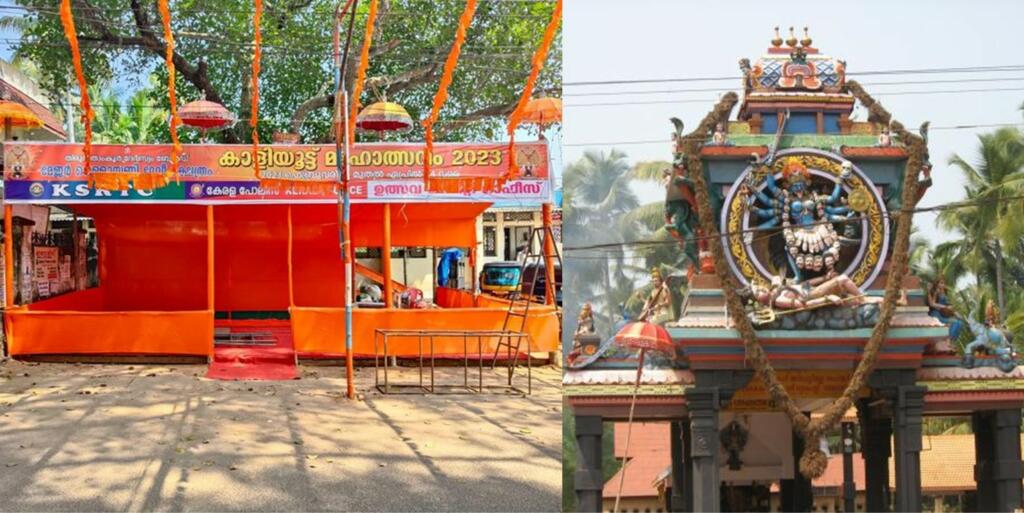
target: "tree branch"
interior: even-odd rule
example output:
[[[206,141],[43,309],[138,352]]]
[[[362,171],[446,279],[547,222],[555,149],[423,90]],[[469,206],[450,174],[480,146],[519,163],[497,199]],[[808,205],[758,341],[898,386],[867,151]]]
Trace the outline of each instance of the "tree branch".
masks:
[[[131,10],[135,26],[139,32],[139,36],[126,37],[113,33],[100,17],[102,12],[93,6],[86,0],[75,0],[91,15],[82,17],[95,32],[99,33],[99,37],[87,36],[80,37],[81,40],[108,44],[112,46],[123,47],[131,46],[140,48],[162,59],[165,57],[165,42],[152,31],[149,17],[139,0],[131,0]],[[186,60],[181,54],[176,51],[172,53],[172,61],[178,73],[202,92],[208,100],[223,104],[223,101],[217,89],[209,79],[206,61],[200,60],[196,66]],[[234,131],[225,131],[225,140],[229,143],[237,143],[238,139]]]

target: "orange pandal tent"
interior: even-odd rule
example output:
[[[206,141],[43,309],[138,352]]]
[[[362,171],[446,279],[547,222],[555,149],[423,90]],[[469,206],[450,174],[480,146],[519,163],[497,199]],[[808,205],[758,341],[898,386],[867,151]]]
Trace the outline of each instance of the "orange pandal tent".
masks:
[[[433,127],[448,96],[448,91],[468,28],[472,22],[477,4],[477,0],[467,0],[465,8],[459,20],[453,44],[445,63],[438,90],[435,95],[431,112],[429,116],[423,123],[425,130],[425,145],[423,174],[425,189],[432,192],[465,192],[465,184],[458,180],[442,180],[431,175],[433,143]],[[477,185],[484,186],[483,182]]]
[[[91,159],[92,121],[94,114],[89,99],[87,82],[84,74],[77,35],[73,15],[71,11],[71,0],[61,0],[60,15],[65,35],[69,43],[74,68],[80,91],[80,104],[83,112],[82,117],[84,128],[84,142],[83,146],[84,172],[86,176],[91,176]]]
[[[516,129],[522,121],[527,105],[532,97],[539,74],[545,64],[548,52],[560,24],[562,11],[562,0],[557,0],[551,19],[548,24],[541,42],[534,54],[532,62],[532,68],[518,103],[516,107],[510,115],[508,123],[509,145],[509,167],[507,175],[503,177],[504,181],[519,176],[520,172],[516,162],[515,145],[514,138]]]

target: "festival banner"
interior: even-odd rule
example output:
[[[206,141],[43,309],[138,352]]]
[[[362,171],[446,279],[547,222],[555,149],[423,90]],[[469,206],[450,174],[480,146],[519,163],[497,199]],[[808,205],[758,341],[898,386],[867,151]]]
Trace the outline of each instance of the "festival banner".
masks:
[[[184,145],[179,160],[179,181],[153,190],[133,189],[110,191],[90,188],[85,172],[81,145],[52,143],[13,143],[4,144],[4,198],[11,203],[137,202],[142,201],[168,203],[248,203],[255,202],[324,203],[337,201],[333,194],[302,187],[263,188],[254,173],[252,145]],[[349,157],[350,172],[349,191],[354,202],[427,202],[494,201],[533,203],[551,201],[550,173],[546,143],[541,141],[516,144],[517,160],[524,174],[493,193],[465,192],[433,193],[423,187],[423,146],[416,144],[357,144]],[[261,147],[255,156],[265,178],[314,183],[337,181],[337,162],[333,145],[268,145]],[[437,144],[432,155],[432,175],[464,180],[496,179],[507,170],[509,154],[506,144]],[[133,174],[144,173],[162,174],[167,171],[170,160],[170,145],[93,145],[91,158],[92,172]]]

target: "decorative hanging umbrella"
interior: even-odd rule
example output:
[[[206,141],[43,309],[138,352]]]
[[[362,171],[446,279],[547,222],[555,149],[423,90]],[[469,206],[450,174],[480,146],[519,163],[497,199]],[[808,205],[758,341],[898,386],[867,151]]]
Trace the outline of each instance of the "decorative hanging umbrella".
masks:
[[[363,131],[375,131],[380,135],[387,131],[406,131],[412,128],[413,120],[404,107],[394,102],[379,101],[364,108],[358,115],[356,121],[357,128]]]
[[[539,125],[542,129],[546,125],[562,122],[562,101],[560,98],[548,97],[539,97],[529,100],[524,109],[522,122],[530,122]]]
[[[24,105],[17,102],[6,100],[0,100],[0,122],[2,122],[4,129],[4,140],[9,140],[11,129],[15,127],[38,128],[43,126],[43,121]]]
[[[218,103],[203,99],[185,104],[178,109],[178,114],[183,124],[199,129],[201,133],[201,138],[205,139],[206,131],[223,129],[235,123],[236,119],[234,114]]]
[[[616,343],[621,346],[640,350],[638,357],[636,382],[631,403],[627,426],[627,435],[623,458],[624,462],[628,457],[632,425],[636,401],[641,382],[646,350],[663,352],[674,357],[675,351],[675,346],[668,332],[660,325],[643,321],[649,315],[649,311],[645,311],[641,316],[639,321],[629,323],[619,330],[614,339]],[[621,473],[619,487],[612,513],[617,513],[624,483],[626,470],[624,467]],[[657,303],[657,295],[651,303]]]

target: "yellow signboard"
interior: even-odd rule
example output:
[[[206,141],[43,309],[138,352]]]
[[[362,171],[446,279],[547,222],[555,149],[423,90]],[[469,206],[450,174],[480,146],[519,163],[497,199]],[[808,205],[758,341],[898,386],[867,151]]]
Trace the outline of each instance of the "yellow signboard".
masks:
[[[842,395],[852,376],[852,371],[844,370],[815,370],[811,371],[779,370],[776,374],[788,393],[794,400],[819,399],[827,399],[836,398]],[[744,388],[737,391],[730,404],[728,410],[733,411],[774,411],[780,409],[771,398],[760,375],[755,375]],[[868,391],[866,386],[859,395],[866,395]]]

